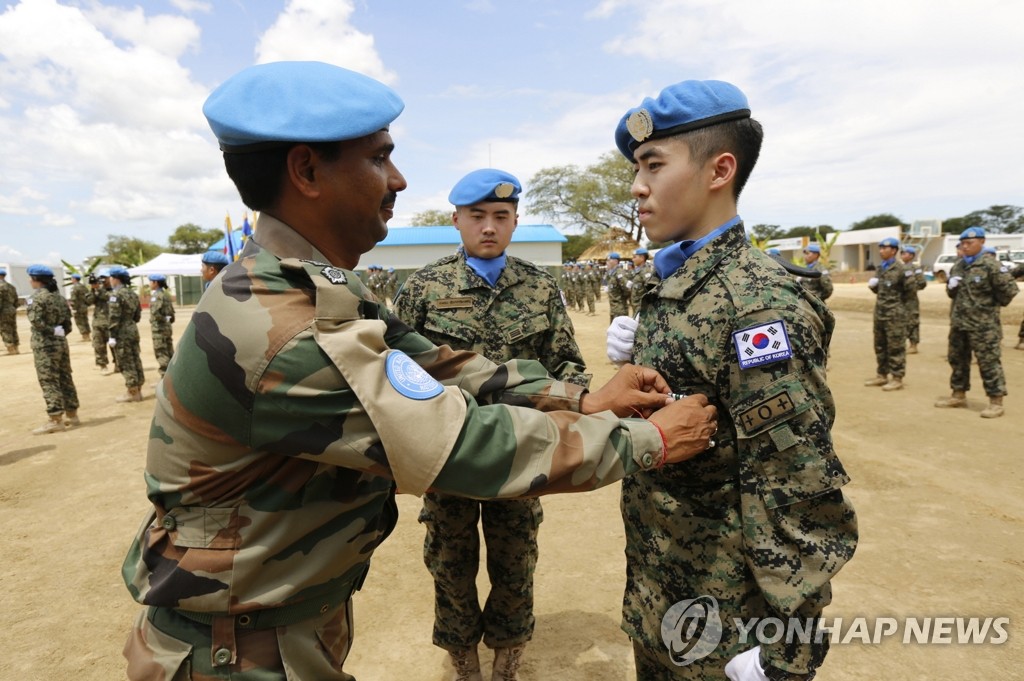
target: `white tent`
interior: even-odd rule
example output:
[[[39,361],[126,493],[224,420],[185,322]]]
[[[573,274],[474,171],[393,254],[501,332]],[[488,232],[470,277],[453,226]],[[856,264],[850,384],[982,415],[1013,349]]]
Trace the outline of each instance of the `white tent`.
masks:
[[[182,254],[162,253],[155,258],[141,265],[129,269],[129,273],[133,276],[143,276],[154,274],[192,276],[198,277],[200,273],[202,254]]]

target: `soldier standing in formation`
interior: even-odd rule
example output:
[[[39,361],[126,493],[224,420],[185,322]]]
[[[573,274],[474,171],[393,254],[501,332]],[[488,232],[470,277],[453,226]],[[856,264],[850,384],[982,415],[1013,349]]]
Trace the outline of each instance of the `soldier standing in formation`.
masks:
[[[595,284],[599,285],[599,277],[594,268],[592,262],[588,261],[584,265],[584,270],[581,277],[581,285],[585,299],[587,304],[588,316],[595,316],[595,305],[596,301]]]
[[[393,309],[393,303],[398,291],[398,276],[394,267],[388,267],[384,288],[385,299],[389,309]]]
[[[27,315],[31,328],[31,343],[37,376],[42,390],[48,417],[48,422],[32,431],[35,435],[63,431],[67,425],[79,425],[80,421],[77,414],[79,402],[72,376],[69,351],[66,335],[72,330],[71,316],[67,303],[59,293],[53,271],[48,266],[35,264],[27,268],[33,293],[27,304]]]
[[[71,276],[74,281],[71,292],[70,298],[71,308],[74,314],[74,322],[81,335],[81,340],[90,342],[89,306],[94,303],[94,296],[90,288],[81,281],[82,275],[74,272]]]
[[[122,396],[116,398],[116,402],[142,402],[141,387],[145,380],[142,365],[140,350],[140,338],[137,325],[141,318],[141,308],[139,297],[130,285],[131,278],[127,269],[122,266],[113,266],[108,273],[108,279],[111,289],[108,299],[109,319],[109,335],[108,344],[113,350],[116,360],[116,364],[124,379],[127,392]]]
[[[226,80],[207,100],[203,109],[223,152],[225,166],[247,207],[260,211],[258,229],[241,254],[205,292],[160,384],[145,471],[151,513],[135,537],[121,572],[133,598],[143,605],[124,650],[130,681],[187,675],[265,681],[353,681],[343,668],[353,637],[350,597],[363,581],[375,550],[397,523],[395,487],[415,496],[431,490],[480,498],[510,498],[591,489],[664,462],[675,463],[704,450],[717,423],[715,410],[698,394],[672,403],[665,380],[649,369],[628,365],[597,392],[553,380],[539,362],[517,359],[499,367],[476,354],[437,347],[375,303],[353,271],[360,257],[385,237],[404,178],[391,160],[394,147],[388,128],[404,106],[392,89],[361,74],[318,62],[279,62],[253,66]],[[649,419],[621,417],[637,410]]]
[[[1018,341],[1014,348],[1018,350],[1024,350],[1024,319],[1022,319],[1018,334]],[[1024,278],[1024,264],[1019,264],[1010,270],[1010,274],[1015,280],[1018,279]]]
[[[610,252],[607,258],[606,265],[606,276],[607,294],[610,310],[610,322],[618,316],[629,316],[629,304],[630,296],[628,284],[630,277],[619,267],[620,255],[616,252]]]
[[[163,377],[173,354],[173,324],[175,320],[175,310],[167,287],[166,276],[162,274],[154,274],[149,276],[151,292],[149,309],[152,338],[159,375]]]
[[[816,243],[810,243],[804,250],[805,268],[820,272],[821,276],[816,278],[812,277],[798,277],[797,279],[803,287],[815,295],[824,302],[832,295],[834,288],[829,272],[820,264],[821,247]]]
[[[427,265],[410,276],[396,302],[398,317],[436,344],[475,352],[498,364],[515,359],[539,360],[553,377],[587,388],[590,380],[574,336],[573,326],[559,298],[556,282],[541,267],[505,253],[517,223],[517,206],[522,189],[517,177],[498,169],[482,169],[467,174],[452,189],[448,199],[455,207],[453,222],[463,239],[460,252]],[[535,621],[533,610],[533,578],[538,555],[537,533],[544,514],[538,499],[481,501],[428,491],[420,517],[427,530],[423,556],[436,585],[433,644],[448,651],[458,679],[480,679],[479,641],[495,651],[493,679],[514,681],[525,645],[532,637]],[[481,517],[491,589],[481,612],[476,585],[480,549],[478,524]]]
[[[7,273],[6,269],[0,267],[0,335],[5,345],[7,354],[12,355],[19,354],[19,338],[17,329],[16,310],[21,302],[15,286],[6,281]]]
[[[952,395],[937,401],[934,406],[944,408],[962,408],[967,406],[966,394],[970,387],[970,369],[972,352],[976,359],[989,404],[980,414],[982,418],[997,418],[1004,414],[1003,398],[1007,393],[1005,378],[1001,363],[1002,328],[999,308],[1009,304],[1018,292],[1018,288],[1008,268],[994,258],[986,258],[981,253],[986,237],[984,228],[972,226],[962,232],[959,240],[962,256],[951,269],[947,284],[947,295],[952,300],[949,338],[948,359],[952,369],[950,384]]]
[[[900,245],[896,238],[886,238],[879,243],[879,253],[882,260],[877,271],[877,276],[870,279],[867,285],[876,296],[873,320],[873,335],[877,366],[877,376],[864,382],[864,386],[881,386],[884,391],[902,390],[906,366],[906,304],[907,292],[912,286],[916,288],[916,283],[912,284],[905,275],[905,267],[897,257]]]
[[[917,354],[920,340],[920,306],[918,292],[927,287],[927,280],[924,274],[922,267],[914,262],[917,254],[917,248],[911,245],[904,245],[901,251],[900,258],[905,267],[904,275],[906,279],[905,296],[905,311],[907,342],[907,354]]]
[[[647,285],[654,271],[649,259],[649,251],[642,247],[635,250],[632,258],[633,268],[627,286],[630,291],[630,316],[635,316],[639,310],[641,299],[646,291]]]
[[[107,276],[94,273],[89,275],[89,283],[94,299],[94,303],[92,323],[92,344],[94,352],[96,366],[102,370],[105,376],[116,372],[116,355],[111,347],[109,350],[114,362],[114,367],[108,370],[109,314],[109,304],[110,290]]]
[[[203,282],[203,287],[204,291],[209,288],[210,284],[219,273],[229,264],[230,260],[228,256],[224,253],[219,251],[206,251],[201,258],[201,264],[200,275]]]
[[[632,357],[662,373],[675,393],[707,393],[720,412],[720,428],[708,451],[679,466],[641,473],[623,481],[621,506],[626,530],[627,577],[622,627],[632,639],[638,679],[687,679],[707,681],[811,678],[826,654],[829,639],[818,634],[805,643],[787,636],[746,650],[734,622],[738,618],[797,618],[814,630],[831,598],[830,580],[853,555],[857,540],[855,512],[840,488],[849,481],[834,451],[830,433],[836,409],[825,379],[825,362],[835,320],[822,301],[808,293],[764,253],[751,247],[737,210],[737,199],[759,155],[762,133],[741,91],[722,81],[687,81],[669,87],[624,115],[615,132],[617,147],[637,168],[631,194],[638,199],[639,220],[652,241],[674,241],[656,255],[651,289],[642,299]],[[713,606],[723,625],[722,642],[713,650],[689,647],[688,616]]]

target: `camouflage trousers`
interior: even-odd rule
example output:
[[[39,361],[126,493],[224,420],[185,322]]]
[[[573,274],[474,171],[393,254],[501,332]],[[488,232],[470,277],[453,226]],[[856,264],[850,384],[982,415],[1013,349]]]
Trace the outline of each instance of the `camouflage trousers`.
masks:
[[[79,402],[76,389],[72,379],[72,371],[67,343],[62,339],[42,347],[33,347],[34,362],[39,383],[42,389],[48,415],[57,415],[69,410],[78,410]]]
[[[592,287],[588,286],[585,290],[585,297],[589,313],[595,313],[595,297],[594,292]],[[582,304],[581,307],[582,310]]]
[[[477,645],[481,638],[489,648],[516,646],[530,640],[535,626],[533,610],[533,579],[538,556],[537,531],[544,514],[538,499],[481,501],[435,493],[427,493],[419,519],[426,527],[424,561],[435,581],[435,618],[432,643],[447,650]],[[477,525],[481,515],[491,590],[481,612],[476,584],[480,555],[480,543]]]
[[[917,345],[920,341],[920,313],[919,304],[916,302],[905,307],[905,328],[907,336],[907,340],[912,344]]]
[[[342,670],[351,646],[353,635],[351,600],[347,603],[314,618],[286,626],[264,629],[233,628],[231,620],[225,617],[225,624],[204,625],[193,621],[168,608],[150,607],[139,614],[123,651],[127,664],[127,678],[131,681],[212,681],[222,679],[237,681],[284,681],[288,680],[355,681],[355,677]],[[218,654],[227,656],[223,649],[234,653],[234,663],[218,664]]]
[[[904,377],[906,370],[906,342],[907,336],[904,319],[881,319],[875,318],[873,325],[874,349],[876,357],[878,375],[883,376],[890,374],[896,377]]]
[[[610,314],[610,321],[619,316],[629,316],[629,308],[628,301],[624,299],[614,299],[609,296]]]
[[[16,313],[0,315],[0,335],[5,345],[11,345],[15,346],[20,344],[19,339],[16,320]]]
[[[152,338],[156,360],[157,359],[159,375],[163,376],[173,355],[173,334],[170,325],[166,325],[166,329],[162,326],[154,326],[152,332]]]
[[[976,357],[986,395],[990,397],[1007,396],[1005,377],[1001,363],[1001,351],[1002,329],[1000,325],[994,325],[990,328],[977,331],[970,331],[951,328],[949,333],[948,360],[952,369],[950,384],[952,390],[967,392],[970,388],[971,354]]]
[[[81,334],[86,334],[91,333],[88,314],[87,311],[82,313],[75,313],[74,318],[75,326]]]
[[[139,339],[120,341],[113,347],[116,364],[122,373],[126,387],[130,388],[142,386],[145,381],[142,364]]]
[[[94,323],[91,339],[95,358],[95,364],[101,368],[106,368],[108,365],[108,352],[109,328],[105,325],[99,325]],[[116,365],[116,353],[110,349],[110,356],[113,357]]]
[[[1022,320],[1019,331],[1018,336],[1021,341],[1024,341],[1024,319],[1022,319]]]

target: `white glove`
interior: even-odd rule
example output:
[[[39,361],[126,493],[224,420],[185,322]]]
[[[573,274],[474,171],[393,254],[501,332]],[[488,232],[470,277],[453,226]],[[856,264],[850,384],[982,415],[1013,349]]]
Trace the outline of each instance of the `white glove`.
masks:
[[[949,279],[947,285],[948,289],[952,290],[956,288],[959,284],[962,278],[961,276],[954,276]]]
[[[868,280],[868,284],[869,288],[876,288],[879,282],[878,278],[877,277],[873,277]]]
[[[116,346],[117,342],[118,341],[114,338],[110,338],[107,343],[108,346],[112,347],[112,348]]]
[[[732,681],[769,681],[762,668],[759,661],[759,655],[760,647],[757,646],[733,657],[727,664],[725,668],[726,676]]]
[[[57,337],[65,337],[65,331],[63,325],[59,325],[54,328],[54,335]]]
[[[616,316],[607,330],[607,355],[613,363],[624,363],[631,360],[636,330],[638,323],[635,319],[625,316]]]
[[[165,316],[165,322],[166,322],[170,323],[172,319],[170,316]]]

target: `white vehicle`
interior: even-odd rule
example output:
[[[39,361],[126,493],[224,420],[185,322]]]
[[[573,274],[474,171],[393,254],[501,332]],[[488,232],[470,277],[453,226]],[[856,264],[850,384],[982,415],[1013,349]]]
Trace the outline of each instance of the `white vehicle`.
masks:
[[[940,282],[944,282],[948,279],[950,270],[958,259],[958,255],[954,253],[947,253],[939,256],[932,267],[932,272],[935,279]],[[1006,251],[997,251],[996,255],[1002,265],[1012,269],[1018,262],[1014,261],[1012,252]],[[1024,256],[1024,252],[1016,251],[1017,255]]]

